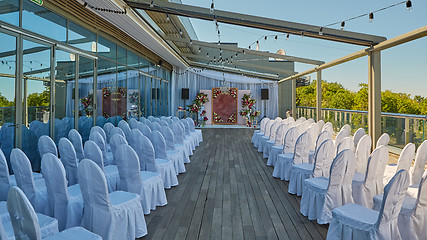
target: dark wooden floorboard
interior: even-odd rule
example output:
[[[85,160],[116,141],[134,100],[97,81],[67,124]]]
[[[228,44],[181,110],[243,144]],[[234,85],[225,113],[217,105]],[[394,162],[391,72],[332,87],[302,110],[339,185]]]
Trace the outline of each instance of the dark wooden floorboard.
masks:
[[[300,197],[288,193],[288,183],[272,177],[273,168],[266,166],[266,161],[250,141],[253,133],[253,129],[217,129],[203,129],[203,141],[190,158],[191,163],[186,165],[186,173],[178,175],[179,185],[166,191],[168,201],[168,205],[158,208],[145,216],[148,230],[148,235],[141,239],[199,239],[203,240],[211,239],[325,239],[327,234],[327,226],[319,225],[314,221],[310,221],[299,213]]]

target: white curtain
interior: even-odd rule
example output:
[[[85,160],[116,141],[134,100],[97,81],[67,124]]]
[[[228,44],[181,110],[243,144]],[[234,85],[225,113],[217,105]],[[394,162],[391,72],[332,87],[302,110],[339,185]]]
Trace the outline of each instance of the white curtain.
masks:
[[[184,101],[181,97],[181,88],[189,88],[189,99],[185,101],[185,105],[189,105],[199,92],[201,90],[209,90],[215,87],[221,87],[224,79],[228,82],[228,86],[238,88],[238,90],[250,90],[252,98],[256,99],[256,110],[261,111],[260,118],[264,116],[271,118],[278,117],[278,85],[276,81],[258,79],[235,74],[222,73],[217,71],[206,70],[199,72],[195,72],[190,70],[183,74],[173,73],[171,88],[171,98],[172,100],[170,105],[172,116],[177,110],[179,106],[184,107]],[[264,88],[269,90],[269,100],[261,100],[261,89],[265,89]],[[186,70],[176,68],[174,72],[183,72]]]

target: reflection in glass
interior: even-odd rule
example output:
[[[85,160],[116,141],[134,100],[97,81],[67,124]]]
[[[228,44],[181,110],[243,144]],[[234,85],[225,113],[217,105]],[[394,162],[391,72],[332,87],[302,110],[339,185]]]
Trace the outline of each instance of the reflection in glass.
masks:
[[[98,54],[102,56],[106,57],[113,60],[116,60],[117,50],[117,45],[99,36],[98,37]]]
[[[127,91],[128,95],[127,100],[127,106],[128,118],[137,118],[139,119],[140,110],[141,110],[140,104],[139,93],[139,75],[138,71],[129,69],[127,71]]]
[[[0,39],[2,39],[2,44],[0,44],[0,86],[2,86],[0,93],[0,126],[6,123],[15,123],[15,106],[14,102],[15,98],[15,79],[16,41],[15,37],[0,33]]]
[[[0,0],[0,10],[1,8],[0,15],[0,20],[17,26],[19,23],[19,1],[11,0]]]
[[[115,117],[116,101],[114,101],[117,88],[117,78],[116,74],[117,70],[116,64],[106,59],[100,58],[98,61],[98,67],[97,71],[98,75],[97,80],[97,102],[98,106],[97,111],[97,116],[101,116],[105,118],[105,120],[114,124],[117,125],[117,120]]]
[[[82,27],[81,27],[73,22],[69,21],[68,40],[68,44],[86,51],[95,52],[97,51],[96,38],[96,34]]]

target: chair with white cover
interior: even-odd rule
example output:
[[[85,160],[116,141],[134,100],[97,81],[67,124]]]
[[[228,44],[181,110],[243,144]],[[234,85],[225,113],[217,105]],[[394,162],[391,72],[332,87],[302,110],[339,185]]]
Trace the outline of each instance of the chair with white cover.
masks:
[[[104,164],[101,150],[97,144],[91,140],[88,140],[85,144],[85,155],[87,159],[91,160],[97,164],[104,173],[106,178],[107,183],[109,192],[112,192],[117,190],[119,183],[120,180],[117,167],[116,165],[112,165],[104,166]],[[118,135],[116,136],[119,138],[123,138],[122,136]],[[117,138],[113,136],[113,138],[111,139]]]
[[[388,145],[390,140],[390,136],[386,133],[383,133],[379,138],[377,141],[377,143],[376,147],[383,145],[386,146]]]
[[[379,239],[383,240],[388,239],[394,240],[401,239],[401,237],[398,226],[398,217],[402,204],[406,190],[409,185],[409,176],[406,170],[401,170],[391,180],[384,189],[384,200],[379,212],[357,204],[347,204],[341,207],[335,208],[332,212],[332,218],[330,222],[327,239],[331,240],[338,239],[361,239],[374,240]]]
[[[344,137],[346,138],[342,139],[340,143],[338,143],[336,150],[336,155],[338,155],[341,151],[345,149],[349,149],[354,152],[354,142],[352,137]]]
[[[161,119],[160,124],[162,127],[165,126],[169,126],[169,124],[167,120],[165,119],[166,120],[162,120]]]
[[[10,158],[11,158],[11,165],[14,171],[17,186],[25,193],[29,200],[32,204],[36,212],[51,216],[51,210],[48,203],[48,199],[46,187],[44,179],[34,180],[29,159],[22,150],[16,148],[12,150]]]
[[[40,137],[38,141],[38,150],[40,154],[41,159],[45,153],[51,153],[58,157],[58,153],[57,148],[55,143],[49,136],[45,135],[44,135]]]
[[[178,164],[182,166],[179,167],[181,170],[184,166],[185,168],[184,163],[190,163],[189,157],[185,154],[184,146],[182,145],[178,145],[180,146],[175,145],[175,141],[174,134],[170,127],[165,126],[165,127],[162,128],[160,132],[164,138],[165,139],[166,147],[166,153],[168,154],[172,154],[176,152],[176,151],[180,152],[180,155],[182,155],[182,161],[179,161]]]
[[[111,123],[107,122],[104,126],[103,129],[106,135],[106,142],[108,143],[110,142],[111,132],[114,127],[115,126]]]
[[[203,140],[202,130],[200,129],[195,129],[195,124],[193,119],[188,117],[186,119],[188,122],[190,127],[190,131],[196,133],[198,142],[201,143]]]
[[[184,136],[185,140],[183,141],[189,141],[191,144],[192,150],[194,151],[196,146],[198,145],[197,140],[197,136],[191,134],[190,129],[188,122],[184,119],[181,119],[181,121],[179,123],[183,129],[184,131]]]
[[[60,231],[73,227],[80,226],[83,215],[83,200],[79,184],[77,184],[67,187],[67,181],[65,175],[65,170],[60,160],[52,154],[48,153],[43,156],[42,163],[42,170],[44,174],[47,191],[48,196],[50,200],[50,204],[53,214],[52,216],[58,220],[58,226]]]
[[[84,153],[82,138],[80,134],[77,130],[73,129],[71,129],[68,134],[68,138],[73,145],[79,162],[80,161],[85,158]]]
[[[265,132],[263,136],[259,138],[258,143],[258,152],[262,152],[264,149],[264,144],[269,140],[271,131],[271,128],[274,123],[276,123],[277,122],[273,120],[269,120],[266,125],[265,128]]]
[[[353,136],[354,146],[354,148],[357,148],[358,143],[361,138],[365,135],[365,130],[362,128],[358,128],[360,129],[357,129]]]
[[[150,135],[151,134],[151,130],[149,126],[148,128],[148,125],[142,123],[138,123],[138,130],[140,130],[143,135],[146,136]]]
[[[194,138],[194,143],[196,147],[200,145],[201,140],[200,139],[201,135],[201,131],[196,132],[195,129],[194,121],[190,121],[189,119],[193,120],[190,118],[185,118],[187,119],[182,119],[186,121],[186,127],[188,126],[189,131],[189,135],[190,135],[193,140]]]
[[[334,133],[333,126],[331,122],[326,122],[322,128],[321,132],[326,131],[330,133],[332,136]]]
[[[107,137],[105,132],[104,129],[98,126],[93,126],[90,131],[90,135],[91,134],[94,132],[96,132],[100,134],[106,143],[107,140]]]
[[[273,176],[282,180],[290,181],[290,174],[292,169],[292,165],[302,163],[306,163],[308,162],[310,146],[312,142],[310,135],[306,132],[305,132],[299,136],[295,142],[295,144],[290,143],[294,146],[294,150],[288,153],[283,154],[279,155],[278,159],[274,167]],[[285,144],[284,151],[286,151],[289,138],[288,135],[292,135],[292,127],[288,132],[285,140]],[[291,139],[289,142],[293,142]]]
[[[387,184],[388,182],[394,175],[396,173],[400,170],[403,169],[409,172],[411,166],[415,155],[415,151],[416,149],[415,144],[411,143],[408,143],[402,150],[399,156],[397,165],[395,164],[391,164],[386,166],[384,180],[384,184]]]
[[[417,149],[414,165],[410,172],[411,182],[410,184],[412,189],[412,187],[417,187],[420,181],[425,168],[425,166],[427,162],[427,140],[425,140]]]
[[[145,236],[147,232],[146,222],[144,217],[139,195],[130,192],[118,191],[108,193],[106,180],[103,171],[99,168],[97,164],[90,160],[84,159],[79,163],[78,172],[79,182],[84,202],[84,210],[82,222],[82,227],[101,236],[105,240],[124,239],[131,240]]]
[[[373,208],[373,200],[374,196],[382,193],[383,189],[383,180],[385,168],[387,164],[389,155],[387,146],[382,145],[376,148],[371,154],[368,159],[368,163],[366,173],[367,174],[355,173],[352,185],[354,202],[365,207],[369,208]]]
[[[155,158],[155,151],[153,146],[150,140],[145,136],[137,129],[133,129],[130,136],[134,140],[130,142],[130,146],[134,149],[138,156],[140,161],[140,171],[159,172],[162,177],[164,188],[169,189],[173,186],[177,186],[178,184],[177,173],[176,173],[174,165],[172,161],[168,159]]]
[[[119,189],[128,192],[139,194],[144,214],[150,214],[150,210],[155,210],[157,206],[163,206],[167,205],[167,201],[162,178],[159,172],[144,171],[140,171],[140,165],[138,155],[131,146],[123,144],[119,146],[116,153],[117,155],[117,161],[120,178],[120,184]]]
[[[130,118],[129,121],[129,125],[131,129],[133,129],[137,128],[137,125],[138,121],[134,118]]]
[[[314,151],[311,151],[310,149],[309,158],[309,162],[312,163],[314,162],[315,153],[320,145],[326,140],[328,139],[332,140],[332,135],[331,133],[327,131],[322,131],[318,136],[316,140]]]
[[[316,151],[313,164],[309,163],[304,163],[296,164],[292,166],[291,175],[288,188],[288,192],[292,194],[296,194],[298,196],[302,196],[304,189],[304,181],[309,178],[324,177],[328,178],[329,174],[330,166],[335,156],[334,145],[331,139],[327,139],[320,144]]]
[[[359,174],[364,174],[366,171],[369,156],[371,151],[371,147],[372,141],[370,136],[366,134],[359,140],[357,147],[355,151],[356,157],[356,173]]]
[[[177,139],[178,143],[181,143],[181,140],[180,142],[179,138],[182,138],[182,144],[184,144],[185,147],[184,148],[187,155],[192,156],[193,154],[194,148],[193,144],[189,138],[185,136],[185,127],[181,121],[179,121],[174,123],[176,123],[176,125],[174,124],[171,125],[171,128],[174,133],[174,138]]]
[[[318,134],[317,132],[318,136],[322,131],[324,124],[325,126],[325,121],[324,120],[320,120],[315,124],[317,124]]]
[[[157,131],[161,131],[162,127],[160,124],[161,123],[155,122],[151,124],[151,127],[152,131],[157,130]]]
[[[255,130],[253,135],[251,141],[254,145],[254,147],[258,148],[259,145],[258,144],[259,138],[263,136],[265,132],[265,127],[266,123],[270,120],[269,118],[265,118],[261,120],[260,124],[260,128],[259,130]]]
[[[62,138],[59,140],[58,149],[61,157],[61,161],[65,169],[66,174],[66,178],[69,186],[74,185],[78,183],[77,174],[77,169],[78,161],[76,153],[74,148],[71,142],[66,138]]]
[[[332,215],[332,209],[343,206],[343,205],[353,203],[352,190],[351,186],[355,168],[355,157],[354,152],[348,149],[345,149],[336,156],[333,161],[330,168],[330,174],[329,178],[321,177],[312,178],[304,180],[304,189],[301,200],[300,212],[310,220],[316,220],[320,224],[326,224],[330,222]]]
[[[351,129],[347,128],[350,126],[347,124],[343,126],[336,136],[335,140],[334,141],[336,148],[340,142],[346,137],[349,137],[351,132]]]
[[[7,163],[6,158],[4,155],[2,150],[0,150],[0,201],[6,201],[7,199],[8,192],[10,188],[11,187],[16,185],[16,180],[12,180],[11,176],[9,174],[9,169]]]
[[[79,239],[86,240],[102,240],[102,238],[96,234],[92,233],[81,227],[76,227],[65,230],[67,231],[58,232],[58,228],[50,233],[49,235],[42,238],[43,235],[40,224],[41,216],[35,212],[29,201],[23,192],[23,191],[16,187],[10,189],[8,197],[7,205],[16,239],[26,239],[39,240],[43,239],[50,240],[58,239],[63,240]],[[55,219],[53,220],[57,223]]]
[[[173,124],[170,124],[170,128],[172,131],[174,135],[174,139],[175,147],[176,148],[183,151],[184,153],[184,163],[190,163],[189,155],[190,156],[192,155],[192,151],[190,145],[185,142],[184,138],[184,134],[182,129],[179,124],[175,123],[171,123]]]
[[[283,144],[285,135],[288,130],[290,126],[290,124],[284,124],[282,123],[278,128],[276,132],[275,142],[273,146],[271,147],[270,151],[266,165],[269,166],[274,166],[275,162],[277,161],[278,155],[282,153],[284,145]]]
[[[111,144],[111,139],[113,136],[118,134],[119,135],[124,136],[122,137],[126,138],[126,136],[124,132],[121,128],[117,127],[115,127],[111,130],[110,137],[110,146]]]
[[[292,159],[294,154],[295,147],[296,141],[298,137],[297,133],[298,131],[296,127],[291,127],[293,128],[289,128],[285,135],[284,142],[283,153],[279,154],[275,162],[273,159],[274,168],[273,173],[273,177],[279,178],[283,181],[285,176],[286,167],[291,167],[289,161],[285,161],[285,159]],[[286,166],[284,165],[287,164]]]
[[[270,151],[272,146],[274,146],[275,142],[275,139],[278,127],[281,125],[281,120],[280,122],[276,121],[275,122],[272,126],[271,126],[269,139],[264,143],[263,152],[263,158],[268,158],[269,154]]]
[[[163,159],[167,159],[171,160],[174,164],[175,170],[177,174],[182,173],[186,171],[184,163],[184,157],[183,155],[180,151],[176,150],[170,150],[168,151],[166,147],[166,142],[162,134],[158,131],[154,130],[149,138],[153,145],[155,150],[155,157],[158,158]]]
[[[127,141],[125,136],[120,134],[114,134],[116,135],[112,135],[110,142],[110,146],[112,154],[113,154],[113,158],[115,158],[115,152],[118,146],[120,146],[122,144],[128,144],[128,141]]]
[[[302,123],[307,120],[305,117],[302,117],[298,118],[296,121],[295,119],[296,124],[298,124]]]
[[[104,165],[111,165],[114,161],[112,152],[107,152],[107,147],[103,137],[102,136],[99,132],[91,132],[89,136],[89,140],[93,141],[97,144],[100,149],[101,150],[103,159]]]
[[[121,120],[118,124],[118,127],[124,132],[126,139],[130,133],[131,129],[129,126],[129,125],[125,120]]]

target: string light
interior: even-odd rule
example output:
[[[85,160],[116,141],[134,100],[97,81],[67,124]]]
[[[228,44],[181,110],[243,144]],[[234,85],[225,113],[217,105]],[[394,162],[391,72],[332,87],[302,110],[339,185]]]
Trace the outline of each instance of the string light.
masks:
[[[286,36],[286,40],[288,40],[290,35],[288,33]]]
[[[412,10],[412,2],[409,0],[407,1],[406,2],[406,7],[409,12],[413,11]]]
[[[169,23],[170,19],[170,18],[168,14],[166,14],[166,21],[168,21]]]
[[[213,0],[212,1],[210,9],[210,13],[213,14],[214,12],[214,4]]]
[[[182,37],[183,33],[182,29],[179,29],[179,33]]]
[[[193,43],[192,39],[190,39],[189,44],[192,45]]]
[[[372,13],[370,13],[369,16],[369,22],[372,23],[373,23],[374,18],[374,14]]]
[[[319,31],[319,35],[322,36],[323,34],[323,27],[320,27]]]
[[[342,21],[341,24],[341,30],[344,30],[345,25],[345,21]]]
[[[150,6],[151,8],[154,7],[154,1],[151,1]]]
[[[201,47],[199,47],[198,51],[200,54],[201,50]]]

